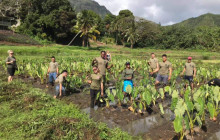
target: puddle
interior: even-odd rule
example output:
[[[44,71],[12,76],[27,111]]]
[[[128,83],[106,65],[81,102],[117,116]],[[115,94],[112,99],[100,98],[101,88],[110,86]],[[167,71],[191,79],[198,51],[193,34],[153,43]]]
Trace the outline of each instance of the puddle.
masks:
[[[137,135],[139,134],[148,132],[149,130],[158,126],[160,126],[164,124],[168,121],[171,121],[174,117],[174,116],[171,110],[167,109],[164,113],[165,113],[163,117],[159,114],[154,115],[147,117],[146,118],[137,120],[132,122],[125,126],[121,126],[122,130],[126,131],[133,135]]]
[[[145,118],[133,121],[132,121],[126,125],[121,126],[121,125],[115,123],[111,117],[107,119],[106,120],[105,116],[99,114],[97,110],[98,110],[98,106],[94,106],[96,107],[93,109],[88,108],[82,109],[82,111],[88,114],[89,114],[90,118],[91,118],[96,121],[104,122],[105,123],[111,128],[118,127],[125,131],[126,131],[133,135],[137,135],[139,134],[146,133],[151,129],[156,128],[154,127],[160,126],[174,119],[174,115],[172,111],[168,109],[164,110],[165,115],[164,113],[163,117],[159,114],[152,115]],[[110,103],[113,104],[115,103]]]
[[[217,132],[212,136],[207,140],[220,140],[220,131],[218,132]]]

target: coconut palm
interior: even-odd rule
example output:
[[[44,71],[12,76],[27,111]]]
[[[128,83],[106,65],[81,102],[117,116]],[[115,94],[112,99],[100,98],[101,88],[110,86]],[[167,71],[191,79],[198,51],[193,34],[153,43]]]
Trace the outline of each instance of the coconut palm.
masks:
[[[89,39],[90,38],[94,40],[96,40],[96,38],[95,34],[100,34],[100,32],[95,28],[97,28],[96,23],[97,25],[96,19],[93,14],[89,11],[85,10],[83,11],[77,15],[77,22],[75,26],[73,27],[73,31],[77,33],[76,35],[68,45],[70,45],[79,34],[81,34],[80,37],[82,37],[82,46],[86,46],[88,47],[90,46]]]

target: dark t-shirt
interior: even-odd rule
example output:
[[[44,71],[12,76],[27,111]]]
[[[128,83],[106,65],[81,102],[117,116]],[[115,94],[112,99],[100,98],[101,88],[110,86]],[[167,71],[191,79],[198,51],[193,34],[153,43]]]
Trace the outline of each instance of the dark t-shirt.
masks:
[[[210,86],[219,86],[220,88],[220,79],[216,78],[211,80],[208,82],[209,87]]]

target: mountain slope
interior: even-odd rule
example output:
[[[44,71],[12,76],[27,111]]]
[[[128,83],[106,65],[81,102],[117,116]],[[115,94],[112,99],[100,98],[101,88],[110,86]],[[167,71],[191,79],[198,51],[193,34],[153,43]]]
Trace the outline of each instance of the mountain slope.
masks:
[[[188,19],[179,23],[172,25],[170,26],[183,26],[191,28],[194,28],[199,26],[203,26],[216,27],[216,26],[220,27],[220,14],[214,14],[208,13],[203,15],[202,15],[198,17]]]
[[[108,10],[107,10],[105,6],[101,6],[96,2],[92,0],[69,0],[70,3],[73,8],[78,12],[84,10],[91,10],[97,13],[98,14],[102,17],[103,17],[107,14],[108,14],[112,13]]]

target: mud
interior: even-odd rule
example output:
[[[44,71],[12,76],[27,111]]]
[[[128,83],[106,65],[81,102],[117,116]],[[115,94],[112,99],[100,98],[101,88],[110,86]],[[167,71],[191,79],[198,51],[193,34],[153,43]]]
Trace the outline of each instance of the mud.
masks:
[[[110,128],[118,127],[127,132],[131,134],[140,136],[144,139],[159,140],[165,140],[178,139],[174,130],[172,121],[175,117],[169,109],[170,104],[170,100],[171,99],[167,98],[163,101],[157,101],[155,106],[148,107],[148,109],[141,114],[136,112],[134,113],[128,110],[128,105],[122,104],[122,106],[119,106],[115,103],[110,103],[110,108],[102,107],[97,107],[97,106],[93,109],[89,109],[90,103],[90,98],[88,86],[84,86],[84,89],[79,89],[80,91],[62,97],[57,99],[64,101],[68,104],[72,103],[77,105],[80,109],[91,117],[94,121],[106,123]],[[216,140],[220,139],[220,122],[213,122],[206,118],[206,129],[201,129],[193,136],[195,140]],[[45,84],[40,84],[40,79],[35,79],[30,77],[26,77],[18,76],[21,78],[27,83],[33,85],[33,87],[42,89],[43,90],[50,95],[54,95],[55,90],[55,86],[49,86],[47,89]],[[165,114],[161,115],[158,105],[159,102],[163,104]],[[192,139],[189,133],[186,137],[186,139]],[[217,118],[220,120],[220,117]]]

